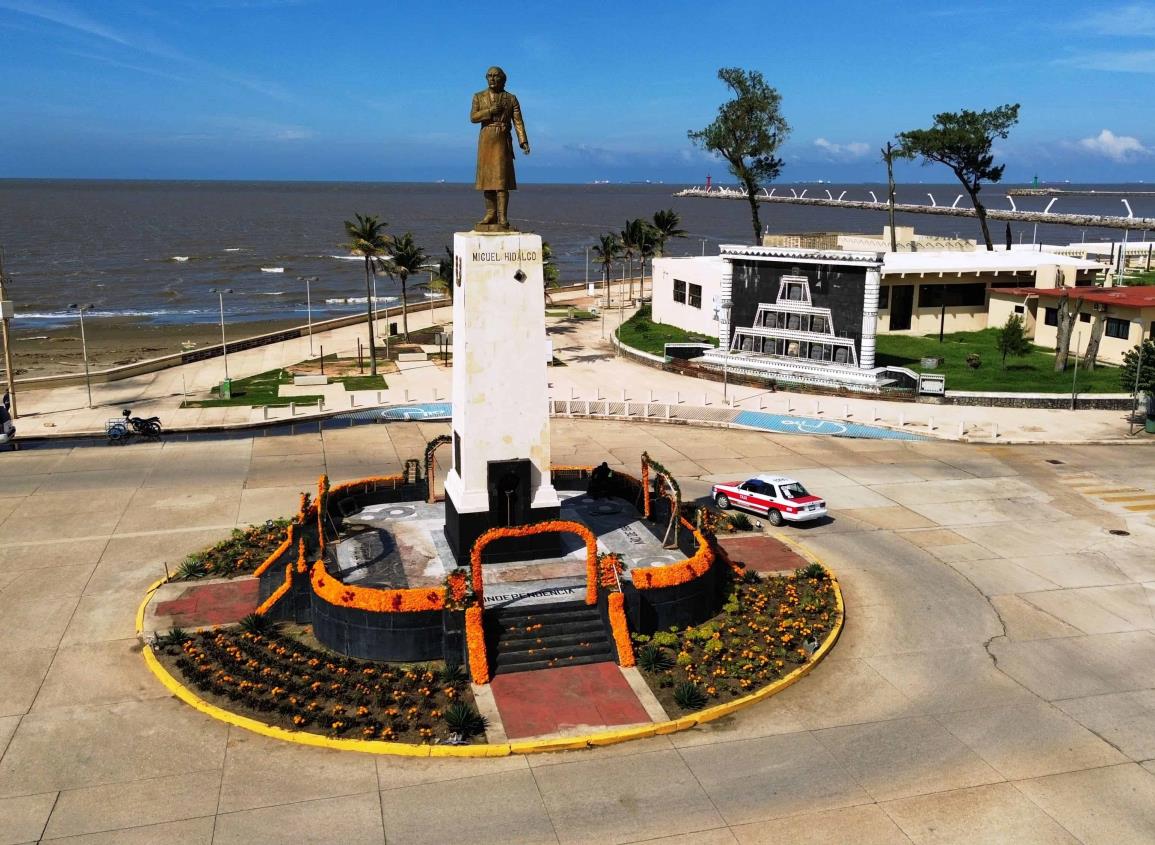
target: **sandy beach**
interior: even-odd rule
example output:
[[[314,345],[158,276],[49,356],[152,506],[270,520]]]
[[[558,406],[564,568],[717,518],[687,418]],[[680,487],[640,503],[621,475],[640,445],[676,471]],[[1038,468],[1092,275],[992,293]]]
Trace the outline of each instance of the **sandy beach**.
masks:
[[[86,321],[85,327],[90,369],[99,370],[184,351],[182,344],[195,344],[195,348],[219,344],[221,338],[219,324],[152,325],[138,319],[101,319]],[[11,333],[14,374],[19,378],[76,373],[82,373],[84,368],[79,324],[61,327],[20,329],[13,326]],[[227,339],[234,340],[293,327],[300,324],[298,319],[240,323],[227,328]]]

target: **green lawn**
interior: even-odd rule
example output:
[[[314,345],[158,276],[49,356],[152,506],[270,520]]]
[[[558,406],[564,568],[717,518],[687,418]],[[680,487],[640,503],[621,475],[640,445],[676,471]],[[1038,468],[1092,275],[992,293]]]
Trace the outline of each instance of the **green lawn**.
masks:
[[[568,319],[581,320],[590,320],[595,319],[596,315],[589,310],[577,308],[569,308],[547,307],[545,312],[546,316],[555,317],[564,317]]]
[[[1001,367],[1001,357],[996,348],[997,328],[980,331],[946,334],[941,345],[936,337],[916,337],[884,334],[877,337],[876,366],[901,366],[921,373],[920,359],[937,355],[945,359],[943,366],[927,371],[946,374],[946,389],[970,391],[1059,393],[1071,391],[1073,358],[1065,373],[1054,373],[1054,354],[1037,346],[1025,357],[1008,356],[1006,370]],[[1093,372],[1079,368],[1077,386],[1079,392],[1118,393],[1127,391],[1120,385],[1119,368],[1100,365]],[[982,363],[978,369],[968,368],[965,357],[972,352],[978,352]]]
[[[1125,283],[1129,286],[1146,286],[1155,285],[1155,270],[1134,273],[1134,272],[1128,273],[1125,277]]]
[[[665,343],[704,342],[717,345],[717,338],[686,331],[678,327],[651,322],[651,306],[645,305],[616,331],[619,340],[626,345],[649,353],[663,355]]]
[[[286,369],[276,369],[245,378],[232,380],[231,399],[214,398],[199,400],[186,400],[181,407],[285,407],[294,402],[299,405],[313,405],[322,397],[318,394],[290,397],[282,397],[278,395],[279,386],[293,383],[293,377]],[[386,390],[387,384],[383,376],[353,375],[330,377],[332,383],[344,383],[346,390]]]

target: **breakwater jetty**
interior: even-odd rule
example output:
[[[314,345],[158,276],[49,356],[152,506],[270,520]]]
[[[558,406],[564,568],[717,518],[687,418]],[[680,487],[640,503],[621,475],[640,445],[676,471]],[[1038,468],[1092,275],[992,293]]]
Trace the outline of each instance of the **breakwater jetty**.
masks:
[[[1003,209],[986,206],[987,217],[992,220],[1134,230],[1155,229],[1155,218],[1145,217],[1059,213],[1017,210],[1011,199],[1012,209]],[[827,189],[827,197],[806,196],[809,190],[786,189],[791,193],[777,193],[778,189],[763,189],[755,196],[758,202],[817,206],[874,211],[888,211],[888,202],[878,200],[871,190],[872,200],[860,200],[846,199],[844,190],[837,198]],[[906,203],[895,203],[895,212],[961,217],[976,217],[973,207],[959,204],[964,197],[960,194],[951,205],[939,205],[929,193],[930,205]],[[709,188],[699,187],[689,188],[676,192],[673,196],[748,201],[747,193],[741,189],[713,186]]]

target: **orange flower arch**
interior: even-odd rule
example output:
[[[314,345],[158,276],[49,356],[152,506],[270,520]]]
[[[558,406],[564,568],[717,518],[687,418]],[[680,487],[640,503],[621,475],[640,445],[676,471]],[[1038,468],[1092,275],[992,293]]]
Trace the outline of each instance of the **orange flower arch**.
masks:
[[[528,525],[494,528],[487,530],[473,544],[470,556],[470,568],[473,589],[479,603],[483,603],[482,553],[489,544],[502,538],[523,537],[546,533],[572,533],[577,535],[584,541],[586,548],[587,590],[586,604],[592,605],[597,603],[597,582],[598,578],[597,541],[596,537],[584,524],[563,520],[552,520]]]

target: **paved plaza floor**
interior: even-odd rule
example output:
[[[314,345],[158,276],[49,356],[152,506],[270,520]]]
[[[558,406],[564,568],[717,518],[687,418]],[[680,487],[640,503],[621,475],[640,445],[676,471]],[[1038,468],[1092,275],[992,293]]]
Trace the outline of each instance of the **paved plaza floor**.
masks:
[[[446,426],[416,423],[367,426],[316,435],[0,453],[0,843],[268,843],[286,842],[493,843],[1033,842],[1148,843],[1155,840],[1155,525],[1144,505],[1155,492],[1155,463],[1130,446],[976,446],[953,443],[842,440],[670,426],[555,420],[552,457],[559,464],[600,463],[635,471],[643,448],[678,476],[687,499],[707,494],[710,483],[768,470],[793,475],[828,500],[832,519],[821,525],[783,529],[838,572],[847,603],[847,628],[831,655],[808,677],[766,702],[689,732],[589,751],[484,760],[409,759],[336,752],[282,743],[218,723],[173,699],[144,667],[133,617],[146,587],[189,553],[221,540],[234,527],[291,513],[322,471],[339,480],[396,472]]]

